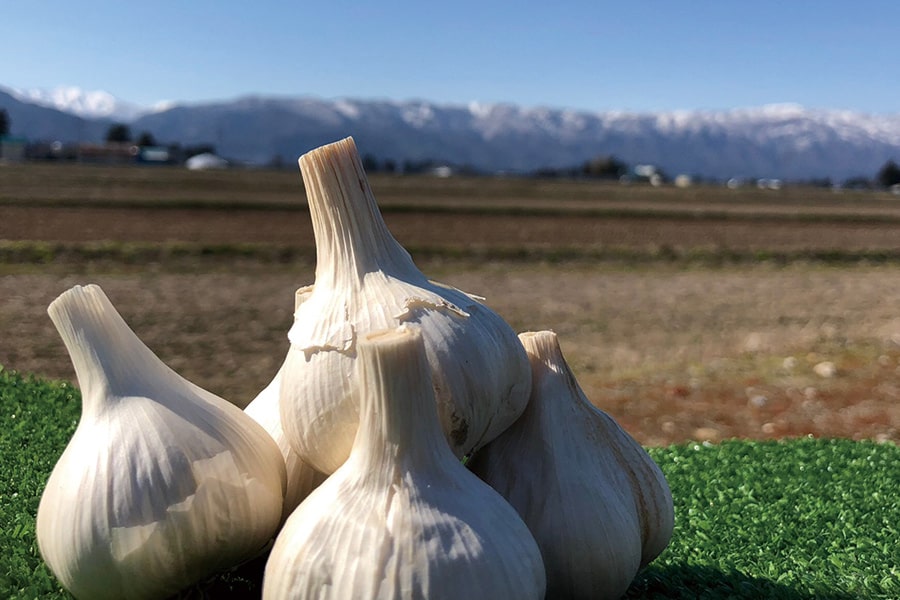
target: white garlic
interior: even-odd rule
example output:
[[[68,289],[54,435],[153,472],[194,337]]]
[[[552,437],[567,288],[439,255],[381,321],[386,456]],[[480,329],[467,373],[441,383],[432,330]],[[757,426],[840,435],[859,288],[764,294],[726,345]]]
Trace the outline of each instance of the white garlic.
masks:
[[[47,308],[71,356],[82,393],[82,414],[77,429],[50,476],[38,507],[36,530],[40,552],[52,571],[72,594],[82,599],[163,598],[217,571],[259,554],[274,536],[280,521],[285,483],[284,465],[277,447],[265,431],[237,407],[187,381],[163,364],[134,334],[98,286],[72,287]]]
[[[246,414],[252,418],[266,430],[276,443],[283,457],[286,470],[287,486],[284,499],[282,520],[286,519],[290,514],[310,492],[325,480],[326,476],[305,463],[292,448],[285,437],[281,422],[278,403],[282,369],[280,369],[269,385],[260,392],[244,409]]]
[[[271,381],[247,406],[243,411],[265,429],[277,444],[285,462],[287,482],[287,486],[284,499],[282,520],[285,520],[304,498],[327,477],[305,463],[292,448],[285,437],[281,422],[279,407],[279,396],[283,366]],[[313,286],[305,286],[295,292],[295,310],[311,292]]]
[[[367,332],[409,323],[421,326],[427,351],[439,415],[451,448],[460,457],[494,438],[517,418],[526,404],[531,383],[527,359],[512,329],[496,314],[472,296],[455,289],[429,281],[416,267],[409,255],[390,234],[378,210],[353,140],[349,138],[304,154],[299,161],[307,192],[317,248],[316,286],[297,310],[289,336],[291,346],[285,361],[280,400],[282,423],[287,438],[302,458],[323,473],[332,473],[348,456],[358,425],[358,380],[354,373],[357,338]]]
[[[533,385],[529,406],[516,423],[472,458],[467,466],[506,498],[523,518],[540,546],[547,572],[547,598],[617,598],[623,595],[639,570],[662,552],[671,538],[674,522],[673,501],[663,474],[644,449],[609,416],[589,403],[564,359],[554,332],[528,332],[519,335],[532,363]]]
[[[545,576],[540,554],[532,536],[510,505],[457,461],[442,434],[436,412],[422,334],[417,328],[407,326],[362,336],[358,343],[361,415],[358,430],[349,459],[299,505],[281,530],[265,567],[263,599],[319,599],[480,598],[520,600],[544,598]]]

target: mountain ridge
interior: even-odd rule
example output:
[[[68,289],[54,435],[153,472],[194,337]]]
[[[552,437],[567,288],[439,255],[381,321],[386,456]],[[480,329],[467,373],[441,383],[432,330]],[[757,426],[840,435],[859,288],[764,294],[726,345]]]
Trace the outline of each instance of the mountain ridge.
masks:
[[[352,134],[362,151],[383,160],[429,160],[472,166],[483,171],[528,172],[536,169],[573,167],[599,155],[613,155],[629,164],[648,163],[657,165],[670,174],[684,173],[713,177],[776,177],[784,179],[843,178],[873,174],[889,159],[900,160],[900,114],[867,114],[844,110],[808,108],[788,103],[725,110],[621,111],[593,112],[545,107],[524,107],[509,103],[442,104],[423,100],[324,99],[311,96],[270,96],[249,94],[234,99],[197,103],[177,103],[138,110],[132,119],[115,119],[128,122],[133,134],[146,130],[163,143],[213,144],[220,153],[232,159],[255,164],[292,160],[309,149]],[[59,114],[78,117],[77,132],[69,121],[55,137],[64,141],[99,141],[112,119],[109,98],[97,96],[107,103],[106,116],[97,119],[30,103],[0,87],[0,107],[9,110],[14,133],[37,138],[35,131],[19,126],[18,111],[55,110],[53,120],[63,122]],[[7,108],[11,101],[19,103],[14,110]]]

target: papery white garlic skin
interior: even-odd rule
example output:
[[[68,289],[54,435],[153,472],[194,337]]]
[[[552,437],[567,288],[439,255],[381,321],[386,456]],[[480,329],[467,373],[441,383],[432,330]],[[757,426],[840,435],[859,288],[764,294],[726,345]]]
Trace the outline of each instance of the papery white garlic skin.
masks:
[[[642,447],[609,416],[592,405],[585,396],[564,359],[554,332],[524,332],[520,337],[532,362],[533,386],[529,405],[518,422],[471,458],[467,466],[506,498],[523,518],[539,544],[547,571],[547,598],[597,599],[622,597],[639,570],[663,551],[672,536],[674,517],[672,497],[662,472]]]
[[[285,520],[304,498],[327,477],[305,463],[292,448],[286,438],[281,423],[279,404],[280,389],[283,370],[283,365],[271,381],[244,409],[245,413],[262,426],[274,440],[282,454],[285,463],[287,484],[283,507],[283,520]],[[311,294],[312,286],[306,286],[298,289],[295,294],[295,309]]]
[[[287,485],[284,499],[282,520],[286,520],[290,514],[310,492],[325,480],[326,476],[305,463],[292,448],[284,435],[279,412],[279,393],[282,374],[281,368],[275,377],[245,408],[245,412],[265,429],[276,443],[284,459]]]
[[[285,482],[284,465],[277,447],[267,433],[237,407],[185,380],[162,363],[133,333],[98,286],[70,288],[47,308],[72,358],[82,395],[82,415],[74,435],[50,475],[37,512],[36,531],[40,552],[49,567],[71,594],[82,599],[163,598],[219,570],[225,569],[260,552],[274,535],[280,521]]]
[[[356,341],[362,334],[407,323],[422,327],[439,414],[446,437],[458,458],[487,443],[517,419],[526,405],[531,382],[528,361],[510,325],[476,298],[458,290],[428,280],[388,230],[380,214],[352,137],[305,154],[299,161],[307,192],[317,248],[316,286],[296,311],[282,383],[280,408],[285,435],[302,458],[323,473],[332,473],[348,456],[358,425],[358,381],[355,375]]]
[[[437,418],[422,337],[417,329],[404,326],[391,331],[370,333],[358,345],[361,386],[361,420],[349,459],[294,511],[279,534],[266,566],[262,595],[265,600],[296,599],[338,600],[476,598],[520,600],[544,598],[545,576],[540,554],[533,538],[511,506],[464,467],[450,451]]]

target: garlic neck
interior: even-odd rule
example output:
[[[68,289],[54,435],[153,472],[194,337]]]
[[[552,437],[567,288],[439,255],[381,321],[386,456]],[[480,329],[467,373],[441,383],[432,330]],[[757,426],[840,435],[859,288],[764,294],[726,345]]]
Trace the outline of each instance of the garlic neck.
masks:
[[[307,194],[317,251],[316,286],[326,286],[362,280],[366,273],[384,271],[392,275],[415,274],[424,279],[413,263],[409,255],[388,231],[371,190],[353,139],[347,138],[307,153],[298,159]]]
[[[534,422],[549,422],[562,412],[582,410],[586,407],[591,406],[564,357],[556,333],[552,331],[547,330],[535,332],[524,332],[518,335],[531,365],[533,393],[525,412],[541,416]],[[562,399],[570,399],[570,402],[561,402]]]
[[[559,344],[558,337],[554,332],[546,330],[542,331],[520,333],[519,338],[526,351],[532,368],[533,380],[536,382],[547,373],[566,374],[568,370]]]
[[[160,367],[166,369],[152,352],[141,342],[115,309],[101,288],[95,285],[73,287],[53,301],[48,308],[48,314],[56,327],[71,357],[82,394],[83,415],[95,414],[102,410],[104,401],[108,398],[139,394],[147,382],[158,376]]]
[[[359,343],[358,354],[362,394],[360,401],[360,424],[351,454],[352,459],[361,461],[360,467],[367,477],[393,477],[398,470],[417,469],[432,467],[444,460],[456,460],[445,441],[437,414],[430,374],[421,333],[417,328],[402,326],[396,329],[377,332],[367,335]]]

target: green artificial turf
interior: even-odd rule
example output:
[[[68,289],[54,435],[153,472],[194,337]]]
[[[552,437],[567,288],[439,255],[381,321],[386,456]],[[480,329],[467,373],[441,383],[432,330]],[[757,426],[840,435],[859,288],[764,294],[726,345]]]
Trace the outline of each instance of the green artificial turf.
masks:
[[[729,441],[719,444],[690,444],[649,450],[669,480],[675,502],[676,524],[673,540],[665,552],[639,575],[626,597],[631,598],[756,598],[813,599],[900,598],[900,450],[896,445],[844,440],[802,439],[782,442]],[[34,519],[45,480],[75,428],[80,410],[79,393],[72,386],[21,375],[0,369],[0,457],[0,598],[68,598],[42,562],[35,542]],[[258,559],[235,571],[209,580],[182,594],[183,598],[234,598],[258,595],[264,559]]]
[[[641,574],[628,594],[629,598],[769,598],[802,599],[900,598],[900,449],[896,445],[808,438],[782,442],[729,441],[719,444],[689,444],[649,451],[668,479],[675,503],[676,525],[671,544],[662,555]]]

